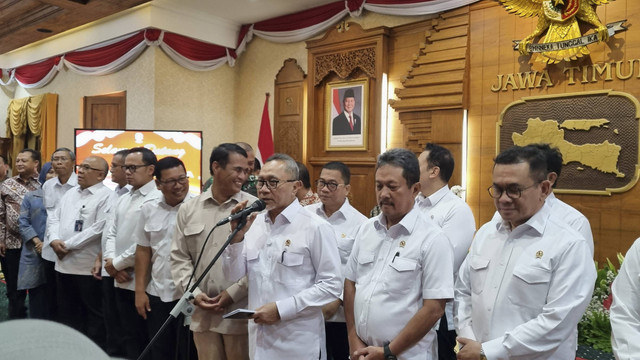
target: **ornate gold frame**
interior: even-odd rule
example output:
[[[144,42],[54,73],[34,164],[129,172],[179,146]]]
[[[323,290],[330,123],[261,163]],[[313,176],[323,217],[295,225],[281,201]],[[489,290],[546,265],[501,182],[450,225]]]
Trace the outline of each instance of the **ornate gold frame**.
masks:
[[[496,125],[496,155],[500,150],[500,131],[503,121],[503,117],[508,109],[516,105],[524,103],[531,100],[536,100],[554,98],[560,98],[584,96],[596,95],[611,96],[619,96],[627,98],[635,105],[636,111],[635,117],[636,121],[640,121],[640,102],[632,95],[628,93],[607,89],[609,90],[601,90],[581,92],[524,97],[509,104],[503,109]],[[640,164],[636,164],[634,176],[629,183],[622,187],[618,188],[605,188],[605,190],[574,190],[554,189],[554,193],[567,194],[600,195],[605,195],[610,196],[614,193],[619,193],[628,191],[635,185],[640,177]],[[638,158],[640,162],[640,145],[638,148]],[[640,125],[638,139],[640,142]]]

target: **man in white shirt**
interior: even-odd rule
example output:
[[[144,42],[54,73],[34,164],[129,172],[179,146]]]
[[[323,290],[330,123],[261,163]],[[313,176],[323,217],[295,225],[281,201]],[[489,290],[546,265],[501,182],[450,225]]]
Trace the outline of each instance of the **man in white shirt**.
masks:
[[[427,143],[424,151],[419,155],[421,192],[416,198],[416,205],[425,215],[436,223],[441,228],[453,247],[454,253],[454,280],[457,276],[458,269],[466,257],[476,229],[475,219],[469,206],[459,197],[450,191],[448,184],[454,170],[454,158],[449,150],[437,144]],[[443,360],[456,360],[454,349],[456,342],[456,335],[453,324],[453,302],[448,302],[445,307],[445,314],[441,320],[437,330],[438,342],[438,359]]]
[[[47,227],[51,218],[60,205],[60,200],[67,191],[77,185],[77,176],[74,170],[75,164],[75,154],[68,148],[61,147],[55,150],[51,157],[52,166],[57,176],[42,185],[43,193],[43,202],[47,212]],[[55,253],[49,244],[50,238],[47,231],[43,240],[42,257],[45,271],[47,299],[49,299],[47,303],[50,319],[57,320],[57,290],[55,264],[57,257]]]
[[[630,360],[637,359],[640,353],[640,242],[638,238],[628,251],[624,259],[624,261],[612,286],[613,303],[610,309],[610,316],[612,331],[612,345],[615,358],[619,360]]]
[[[457,282],[454,308],[456,328],[461,349],[457,356],[459,360],[478,359],[574,359],[577,345],[576,326],[591,299],[596,275],[588,245],[584,237],[563,222],[554,219],[551,207],[544,202],[551,190],[551,184],[547,177],[547,161],[543,152],[533,146],[521,147],[515,146],[500,153],[496,158],[492,176],[493,184],[488,190],[501,217],[502,221],[492,221],[482,226],[475,236],[469,254],[461,266]]]
[[[256,185],[260,199],[266,203],[267,211],[251,217],[244,229],[240,230],[223,254],[223,271],[228,280],[236,280],[248,276],[249,308],[256,311],[249,323],[250,357],[257,360],[286,359],[327,359],[322,307],[338,298],[342,288],[340,281],[340,260],[334,231],[328,223],[311,214],[301,206],[295,195],[300,186],[297,163],[290,156],[283,154],[273,154],[262,168]],[[235,207],[236,212],[244,206],[245,202]]]
[[[100,250],[100,239],[105,223],[105,210],[111,192],[102,182],[108,172],[108,164],[103,158],[91,156],[86,158],[78,168],[78,185],[65,193],[60,200],[60,205],[50,219],[49,228],[50,245],[57,257],[55,268],[57,275],[59,316],[62,322],[85,334],[100,346],[104,346],[105,336],[102,312],[101,283],[91,275],[91,270],[96,256]]]
[[[592,257],[594,254],[594,242],[589,220],[579,211],[556,197],[552,190],[546,199],[551,209],[554,219],[567,224],[582,235],[587,241]],[[543,152],[547,161],[547,178],[551,183],[552,189],[556,187],[558,179],[561,173],[563,162],[562,155],[557,148],[552,148],[547,144],[531,144],[527,146],[535,147]],[[500,220],[500,214],[496,211],[492,220]]]
[[[380,206],[381,214],[365,222],[357,233],[345,274],[344,293],[344,306],[352,359],[436,359],[436,334],[433,326],[443,315],[446,301],[453,298],[453,253],[451,245],[440,228],[432,221],[425,217],[413,204],[420,189],[420,168],[415,154],[405,149],[392,149],[378,156],[375,174],[377,202]]]
[[[123,331],[119,315],[116,307],[115,296],[114,278],[109,275],[102,265],[102,251],[105,247],[108,231],[113,220],[113,215],[119,197],[129,192],[131,188],[127,183],[124,167],[126,157],[129,151],[127,148],[119,151],[113,155],[110,168],[111,174],[111,181],[117,184],[115,189],[111,194],[106,211],[106,221],[103,233],[101,237],[101,251],[96,258],[92,272],[97,279],[101,279],[102,284],[103,312],[106,334],[106,341],[105,350],[109,356],[124,356],[123,340],[121,339]],[[121,281],[128,281],[130,278],[126,270],[121,270],[117,275]]]
[[[169,259],[172,238],[175,228],[177,213],[182,203],[190,198],[189,189],[189,181],[184,164],[180,159],[173,157],[165,157],[157,162],[155,169],[156,183],[162,194],[157,200],[145,203],[142,208],[140,221],[134,235],[137,244],[135,256],[135,301],[138,314],[147,320],[148,335],[151,340],[159,330],[180,298],[172,277]],[[177,329],[180,324],[173,324],[156,340],[151,349],[151,358],[155,360],[171,360],[175,358],[177,348],[176,343]]]
[[[331,224],[336,235],[337,243],[343,275],[354,242],[355,236],[361,224],[368,219],[352,206],[351,206],[347,197],[350,191],[350,168],[340,161],[328,162],[322,169],[319,178],[316,182],[318,195],[322,203],[309,205],[306,209],[317,215]],[[327,346],[327,354],[334,359],[346,359],[349,355],[349,349],[342,297],[323,307],[325,323]]]
[[[124,167],[127,181],[132,187],[131,191],[119,198],[113,214],[113,220],[109,228],[103,254],[105,270],[115,279],[115,295],[117,311],[121,319],[125,352],[127,358],[133,359],[137,358],[148,342],[145,320],[138,315],[135,305],[135,293],[134,272],[136,244],[132,235],[141,217],[140,211],[144,203],[156,200],[161,195],[153,179],[157,158],[149,149],[141,147],[131,148],[126,158]],[[127,276],[123,276],[122,270],[127,272]]]
[[[253,202],[256,198],[240,190],[250,172],[247,152],[237,144],[223,143],[213,149],[210,158],[210,171],[214,178],[212,186],[193,200],[186,203],[179,209],[171,251],[171,269],[173,277],[181,295],[192,287],[194,283],[202,274],[226,240],[230,233],[230,225],[220,226],[213,231],[210,240],[206,242],[208,236],[217,222],[229,216],[233,208],[242,201]],[[203,359],[242,360],[248,358],[247,320],[222,319],[223,313],[247,306],[247,288],[246,277],[236,281],[227,281],[222,272],[220,258],[193,292],[195,309],[193,313],[190,327],[192,331],[199,358]],[[202,257],[198,260],[200,253]]]

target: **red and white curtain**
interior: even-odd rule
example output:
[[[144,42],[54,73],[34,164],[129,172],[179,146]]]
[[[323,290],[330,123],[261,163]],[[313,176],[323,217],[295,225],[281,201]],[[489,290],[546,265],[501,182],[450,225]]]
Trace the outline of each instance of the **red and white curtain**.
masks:
[[[325,31],[348,15],[355,17],[360,16],[363,10],[389,15],[409,16],[433,14],[470,4],[480,0],[341,0],[304,11],[242,26],[236,50],[208,43],[174,33],[151,28],[37,62],[12,69],[0,69],[0,85],[5,86],[16,82],[24,88],[39,88],[48,84],[63,67],[82,75],[104,75],[116,72],[130,64],[149,46],[159,46],[173,61],[186,68],[196,71],[205,71],[212,70],[227,63],[232,67],[238,55],[242,53],[255,35],[271,42],[288,43],[306,40]]]

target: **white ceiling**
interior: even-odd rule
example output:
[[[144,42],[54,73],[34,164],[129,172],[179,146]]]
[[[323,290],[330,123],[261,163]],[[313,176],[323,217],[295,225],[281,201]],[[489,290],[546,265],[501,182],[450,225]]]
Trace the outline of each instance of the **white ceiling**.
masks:
[[[92,45],[146,28],[153,27],[191,37],[203,41],[235,49],[240,28],[244,24],[249,24],[334,2],[337,0],[154,0],[139,6],[96,21],[0,55],[0,68],[11,68],[41,60]]]

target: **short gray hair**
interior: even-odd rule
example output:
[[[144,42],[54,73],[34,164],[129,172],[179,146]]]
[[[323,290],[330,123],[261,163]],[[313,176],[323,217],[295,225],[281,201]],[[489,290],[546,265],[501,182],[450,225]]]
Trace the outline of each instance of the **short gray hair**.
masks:
[[[298,166],[295,160],[290,156],[286,154],[279,153],[275,153],[266,160],[265,164],[271,161],[280,161],[284,163],[285,167],[285,171],[290,175],[293,180],[299,180],[299,171]]]
[[[74,161],[75,161],[76,157],[74,152],[68,148],[64,147],[60,147],[60,148],[55,149],[51,156],[51,161],[53,161],[53,154],[57,153],[55,152],[66,151],[69,155],[71,160]]]

